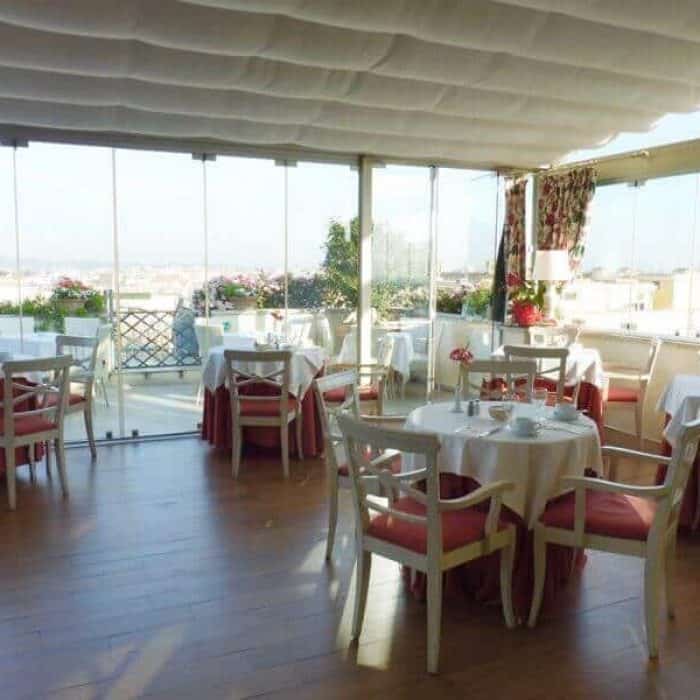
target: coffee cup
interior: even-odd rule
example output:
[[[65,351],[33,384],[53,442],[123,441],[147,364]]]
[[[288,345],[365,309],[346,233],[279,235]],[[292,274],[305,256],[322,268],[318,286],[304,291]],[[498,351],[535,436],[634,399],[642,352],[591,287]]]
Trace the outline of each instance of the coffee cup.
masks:
[[[555,419],[566,421],[572,421],[578,418],[578,410],[574,404],[561,402],[556,404],[553,413]]]
[[[518,416],[513,419],[511,426],[516,435],[523,437],[531,437],[537,434],[539,427],[538,422],[527,416]]]

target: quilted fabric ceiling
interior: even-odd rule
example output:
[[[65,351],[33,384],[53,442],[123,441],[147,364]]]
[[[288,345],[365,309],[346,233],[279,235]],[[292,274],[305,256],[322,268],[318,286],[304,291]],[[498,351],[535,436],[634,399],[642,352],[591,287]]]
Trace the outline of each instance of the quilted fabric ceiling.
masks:
[[[573,150],[595,146],[621,131],[646,130],[664,113],[695,110],[700,107],[700,4],[695,0],[461,0],[62,0],[3,0],[0,4],[0,125],[223,142],[230,144],[457,163],[483,167],[531,167],[554,162]]]

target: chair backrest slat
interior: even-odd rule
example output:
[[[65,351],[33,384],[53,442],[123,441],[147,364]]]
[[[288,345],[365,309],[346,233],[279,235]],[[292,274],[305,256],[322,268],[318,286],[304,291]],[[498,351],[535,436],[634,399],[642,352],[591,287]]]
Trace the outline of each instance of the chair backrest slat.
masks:
[[[325,456],[330,462],[330,468],[337,469],[340,465],[341,459],[339,453],[340,442],[338,438],[340,432],[337,422],[337,415],[342,412],[349,412],[358,419],[360,415],[360,404],[358,392],[358,374],[356,370],[345,370],[316,378],[313,385],[315,398],[322,429]],[[332,391],[343,391],[344,399],[340,402],[331,402],[326,399],[326,394]]]
[[[62,427],[67,400],[69,381],[69,370],[73,361],[69,355],[29,360],[7,361],[2,364],[2,373],[4,377],[2,402],[3,414],[3,439],[11,443],[15,435],[15,420],[24,417],[44,417]],[[51,395],[56,396],[56,401],[48,403],[46,399]],[[32,377],[31,382],[27,377]]]
[[[270,402],[276,400],[280,401],[280,415],[285,419],[288,412],[288,401],[290,389],[292,351],[258,351],[224,350],[226,381],[231,397],[232,410],[236,416],[240,411],[241,389],[258,385],[270,387],[277,390],[278,394],[261,396],[245,395],[246,400],[261,400]]]
[[[372,455],[389,450],[415,455],[424,465],[426,470],[425,484],[426,522],[428,542],[428,556],[439,551],[441,547],[441,524],[439,514],[439,477],[437,460],[440,446],[439,439],[435,434],[377,427],[364,422],[346,412],[338,414],[337,419],[342,435],[350,473],[356,520],[364,533],[370,525],[370,510],[378,510],[369,499],[362,474],[381,475],[381,481],[388,493],[411,490],[408,486],[398,479],[387,469],[379,471],[372,464]],[[380,509],[399,519],[405,519],[405,514],[393,508],[390,497],[389,506]]]
[[[546,379],[551,379],[546,375],[556,375],[556,402],[562,402],[565,393],[567,360],[569,355],[569,348],[545,347],[525,345],[506,345],[503,350],[506,360],[527,359],[537,361],[537,376]],[[556,360],[555,366],[548,368],[542,368],[545,360]]]
[[[512,394],[516,393],[516,382],[518,382],[517,389],[524,391],[526,401],[531,402],[533,389],[537,368],[536,363],[532,360],[473,360],[472,362],[460,366],[460,371],[463,387],[480,389],[481,385],[470,384],[470,374],[488,375],[490,387],[497,379],[504,379],[506,390]]]

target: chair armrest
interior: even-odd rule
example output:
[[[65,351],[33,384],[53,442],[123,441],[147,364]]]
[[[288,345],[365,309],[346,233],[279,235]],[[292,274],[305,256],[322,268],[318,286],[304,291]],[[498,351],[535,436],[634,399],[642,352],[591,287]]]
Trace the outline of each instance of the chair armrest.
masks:
[[[502,505],[502,497],[505,492],[516,488],[512,482],[504,481],[497,481],[482,487],[467,495],[456,499],[441,499],[437,505],[440,512],[456,510],[467,508],[490,499],[490,504],[484,527],[484,536],[489,537],[498,530]]]
[[[427,477],[428,472],[429,471],[425,468],[403,472],[398,474],[394,474],[393,478],[398,481],[414,481],[423,478]]]
[[[607,379],[632,381],[641,382],[646,378],[647,380],[649,376],[640,370],[606,368],[604,367],[603,371]]]
[[[588,489],[607,492],[653,499],[660,498],[668,494],[667,486],[642,486],[625,484],[589,477],[569,476],[561,477],[561,485],[576,489]]]
[[[440,511],[450,511],[463,509],[474,506],[491,498],[495,495],[502,495],[503,493],[514,489],[514,483],[506,481],[497,481],[481,487],[471,493],[464,496],[453,499],[440,499],[438,505]]]
[[[667,456],[653,454],[624,448],[609,446],[604,446],[601,451],[603,456],[621,457],[652,462],[657,464],[661,463],[666,464],[670,464],[671,458]]]
[[[369,463],[374,468],[382,469],[385,464],[390,464],[395,459],[397,455],[400,455],[400,452],[396,450],[388,450],[377,457],[372,459]]]

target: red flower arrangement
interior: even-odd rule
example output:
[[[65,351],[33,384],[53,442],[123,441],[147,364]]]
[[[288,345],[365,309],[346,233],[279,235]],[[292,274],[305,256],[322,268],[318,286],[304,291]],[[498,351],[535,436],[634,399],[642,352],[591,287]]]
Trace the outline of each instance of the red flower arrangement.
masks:
[[[450,353],[449,359],[458,363],[464,365],[468,364],[474,360],[474,354],[470,351],[468,343],[467,345],[454,348]]]
[[[524,281],[517,275],[509,273],[506,280],[510,297],[512,304],[511,308],[513,317],[517,325],[525,327],[534,325],[542,320],[541,310],[543,303],[544,287],[537,282]]]

